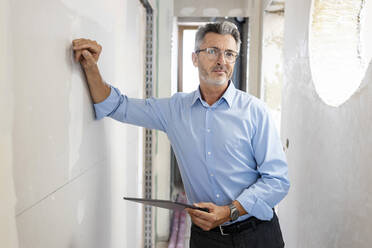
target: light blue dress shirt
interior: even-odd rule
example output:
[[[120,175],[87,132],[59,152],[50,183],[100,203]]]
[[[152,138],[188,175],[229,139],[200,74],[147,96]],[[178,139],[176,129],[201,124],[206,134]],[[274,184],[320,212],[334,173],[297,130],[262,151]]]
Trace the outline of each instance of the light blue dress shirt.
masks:
[[[240,217],[237,221],[241,221],[253,215],[262,220],[270,220],[273,216],[273,207],[283,199],[289,190],[288,169],[282,145],[275,126],[264,104],[256,98],[235,88],[232,82],[228,87],[223,96],[210,107],[202,98],[199,89],[191,93],[176,93],[170,98],[133,99],[121,94],[117,88],[112,87],[109,97],[102,102],[94,105],[97,119],[108,116],[119,121],[163,131],[167,134],[175,153],[189,203],[211,202],[217,205],[227,205],[235,200],[239,201],[248,214]]]

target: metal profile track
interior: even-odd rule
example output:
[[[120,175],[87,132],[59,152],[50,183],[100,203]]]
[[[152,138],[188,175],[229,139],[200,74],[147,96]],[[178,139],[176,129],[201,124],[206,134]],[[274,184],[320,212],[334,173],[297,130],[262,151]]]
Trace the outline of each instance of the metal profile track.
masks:
[[[146,10],[146,48],[145,71],[146,75],[145,82],[145,97],[147,98],[152,97],[153,91],[153,10],[150,4],[147,0],[140,0],[140,1]],[[144,198],[152,198],[152,130],[148,129],[145,129],[145,152],[144,185]],[[144,248],[151,248],[153,245],[153,237],[152,232],[153,228],[152,207],[145,205],[144,210],[144,238],[143,236],[144,244]]]

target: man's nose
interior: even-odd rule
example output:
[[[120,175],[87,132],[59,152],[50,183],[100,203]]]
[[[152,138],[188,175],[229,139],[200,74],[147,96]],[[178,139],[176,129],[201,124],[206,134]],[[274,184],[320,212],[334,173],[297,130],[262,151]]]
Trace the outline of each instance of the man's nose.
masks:
[[[222,52],[220,51],[217,56],[217,63],[221,64],[225,64],[226,60],[225,59],[224,52]]]

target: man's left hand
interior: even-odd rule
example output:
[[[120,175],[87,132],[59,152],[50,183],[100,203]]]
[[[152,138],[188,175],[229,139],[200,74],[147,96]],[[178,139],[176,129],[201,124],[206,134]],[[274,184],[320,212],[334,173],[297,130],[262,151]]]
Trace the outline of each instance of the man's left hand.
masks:
[[[227,206],[218,206],[212,203],[207,203],[201,202],[203,203],[198,203],[193,205],[202,208],[207,208],[210,212],[206,212],[194,209],[187,208],[186,211],[189,213],[193,223],[198,226],[202,229],[206,231],[208,231],[230,220],[230,208]]]

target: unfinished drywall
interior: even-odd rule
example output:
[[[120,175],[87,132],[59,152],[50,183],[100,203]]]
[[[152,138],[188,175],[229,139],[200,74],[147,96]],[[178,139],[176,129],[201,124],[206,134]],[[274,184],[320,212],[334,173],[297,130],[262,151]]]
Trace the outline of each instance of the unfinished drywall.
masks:
[[[71,47],[71,40],[82,37],[96,40],[104,46],[99,65],[104,79],[118,87],[132,97],[143,97],[145,10],[139,1],[84,1],[60,0],[45,1],[9,0],[1,2],[1,84],[0,99],[2,105],[0,141],[1,191],[2,206],[0,227],[1,235],[0,246],[10,248],[17,247],[47,248],[54,247],[140,247],[142,240],[142,211],[139,205],[126,203],[121,198],[126,195],[140,196],[142,189],[142,129],[108,120],[96,121],[92,104],[80,65],[74,62]]]
[[[370,64],[360,88],[344,103],[338,107],[329,106],[320,99],[315,90],[309,60],[309,27],[311,0],[287,0],[285,9],[284,74],[284,81],[282,117],[282,138],[283,144],[289,144],[286,149],[289,165],[289,173],[292,186],[289,194],[281,204],[279,214],[287,248],[312,248],[316,247],[329,248],[347,247],[352,248],[367,248],[371,246],[372,213],[372,133],[370,129],[372,125],[372,65]]]
[[[13,87],[11,83],[12,71],[11,63],[12,59],[9,52],[10,44],[9,34],[10,30],[9,17],[9,1],[1,1],[0,4],[0,60],[0,105],[2,109],[0,117],[0,201],[1,205],[0,210],[0,243],[1,247],[5,247],[18,248],[18,242],[15,218],[15,206],[16,202],[12,166],[12,134],[13,112],[13,95],[12,91]]]

